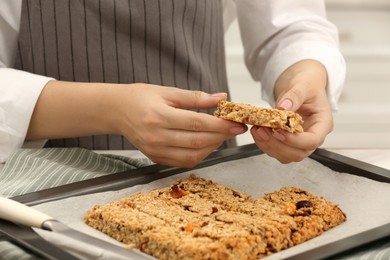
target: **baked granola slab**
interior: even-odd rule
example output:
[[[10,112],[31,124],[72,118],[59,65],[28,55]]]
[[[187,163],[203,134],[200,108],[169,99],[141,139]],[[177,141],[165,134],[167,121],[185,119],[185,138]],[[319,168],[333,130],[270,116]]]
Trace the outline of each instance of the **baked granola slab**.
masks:
[[[285,130],[292,133],[299,133],[304,131],[302,124],[303,124],[303,120],[301,116],[294,112],[285,110],[265,108],[244,104],[221,100],[218,104],[217,108],[214,113],[215,116],[224,119],[230,120],[241,123],[273,128],[277,128]]]
[[[192,174],[190,177],[178,180],[169,187],[154,190],[150,192],[133,194],[126,198],[104,205],[96,206],[85,214],[84,222],[90,226],[101,231],[132,248],[136,248],[159,259],[258,259],[288,248],[320,235],[325,231],[340,224],[346,220],[346,216],[338,206],[321,197],[316,196],[304,190],[293,187],[284,187],[279,190],[255,199],[244,193],[202,178]]]

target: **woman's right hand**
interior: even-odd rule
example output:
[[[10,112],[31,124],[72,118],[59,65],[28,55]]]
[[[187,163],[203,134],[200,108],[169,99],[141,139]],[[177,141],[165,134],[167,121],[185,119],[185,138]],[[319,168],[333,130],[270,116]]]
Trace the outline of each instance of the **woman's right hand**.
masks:
[[[215,107],[220,99],[226,99],[226,94],[222,93],[212,95],[203,92],[183,90],[172,87],[165,87],[146,84],[136,84],[126,85],[99,83],[84,83],[57,81],[49,81],[43,90],[35,106],[26,135],[26,140],[49,139],[64,138],[105,134],[119,134],[124,136],[135,146],[155,163],[179,167],[193,167],[222,144],[226,140],[246,131],[247,127],[241,124],[228,121],[203,113],[198,113],[186,109],[206,109]]]
[[[119,132],[124,136],[135,146],[155,163],[180,167],[192,167],[196,165],[208,155],[220,146],[223,142],[247,131],[246,125],[220,119],[208,114],[195,112],[187,109],[209,109],[215,107],[218,101],[227,97],[226,93],[209,94],[198,91],[183,90],[172,87],[166,87],[144,84],[133,84],[122,89],[123,93],[118,99],[116,111],[120,111],[118,119]]]

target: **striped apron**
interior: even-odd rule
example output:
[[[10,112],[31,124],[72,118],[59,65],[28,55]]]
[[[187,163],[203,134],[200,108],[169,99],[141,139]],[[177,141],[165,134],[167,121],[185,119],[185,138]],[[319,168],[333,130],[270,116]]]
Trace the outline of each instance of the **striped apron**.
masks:
[[[165,86],[171,86],[191,90],[200,90],[211,93],[218,92],[228,92],[225,61],[223,20],[222,13],[222,4],[220,0],[23,0],[17,55],[15,59],[15,68],[65,81],[84,82],[129,83],[147,83]],[[80,147],[97,150],[110,150],[133,149],[134,147],[121,136],[101,135],[48,141],[46,147]]]

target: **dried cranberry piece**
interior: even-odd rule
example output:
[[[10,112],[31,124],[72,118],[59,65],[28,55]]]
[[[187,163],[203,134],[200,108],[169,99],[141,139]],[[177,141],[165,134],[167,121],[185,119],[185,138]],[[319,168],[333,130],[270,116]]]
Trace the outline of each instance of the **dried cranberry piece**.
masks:
[[[313,207],[313,205],[311,201],[307,200],[301,200],[303,201],[299,201],[296,203],[296,207],[297,209],[304,208]]]
[[[180,189],[178,185],[173,185],[171,188],[171,193],[170,191],[172,198],[173,198],[177,199],[182,197],[188,195],[188,192],[182,189]]]
[[[309,210],[305,211],[304,211],[298,214],[300,216],[310,216],[311,215],[311,211]]]
[[[237,191],[233,191],[233,196],[236,197],[241,198],[241,196]]]

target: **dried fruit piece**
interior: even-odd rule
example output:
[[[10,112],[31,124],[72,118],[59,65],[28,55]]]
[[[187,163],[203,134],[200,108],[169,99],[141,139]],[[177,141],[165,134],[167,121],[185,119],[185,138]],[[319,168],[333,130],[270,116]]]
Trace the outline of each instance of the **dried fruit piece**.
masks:
[[[302,216],[310,216],[311,215],[311,211],[309,210],[304,210],[298,213],[300,214],[297,215]]]
[[[187,223],[187,224],[184,229],[187,233],[192,233],[192,232],[194,229],[194,225],[191,223]]]
[[[193,232],[195,228],[201,228],[199,227],[201,226],[197,225],[191,223],[187,223],[185,227],[184,226],[184,230],[188,233],[192,233]]]
[[[299,201],[296,203],[296,207],[297,209],[304,208],[313,207],[313,205],[311,201],[307,200],[301,200],[303,201]]]
[[[173,198],[177,199],[182,197],[188,195],[189,193],[183,189],[180,189],[178,185],[174,185],[171,187],[171,191],[170,193],[172,197]]]
[[[233,191],[232,195],[235,197],[241,198],[241,194],[240,196],[239,192],[233,190],[232,193]]]
[[[292,203],[286,203],[284,209],[285,213],[289,215],[294,215],[296,213],[296,209],[297,209],[296,205]]]

